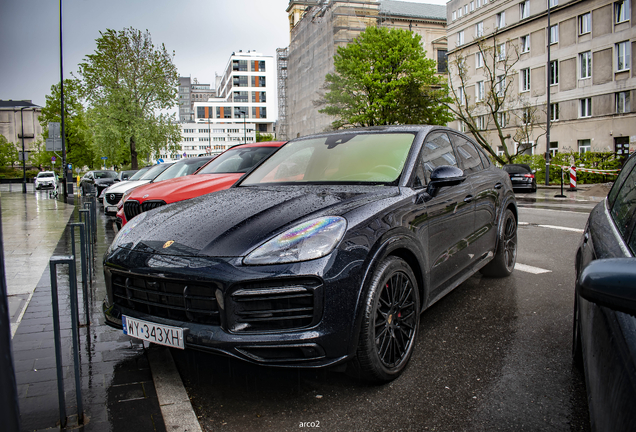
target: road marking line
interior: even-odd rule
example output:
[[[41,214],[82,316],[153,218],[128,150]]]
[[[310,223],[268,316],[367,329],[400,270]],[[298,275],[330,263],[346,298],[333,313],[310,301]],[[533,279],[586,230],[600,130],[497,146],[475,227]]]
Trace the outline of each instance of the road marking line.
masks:
[[[518,225],[529,225],[529,222],[518,222]]]
[[[552,271],[548,270],[523,264],[517,263],[515,265],[515,270],[518,270],[524,272],[535,274],[539,274],[548,273]]]
[[[584,231],[583,229],[566,227],[549,225],[537,225],[540,227],[546,228],[557,229],[566,231],[570,231],[579,233],[583,233]]]

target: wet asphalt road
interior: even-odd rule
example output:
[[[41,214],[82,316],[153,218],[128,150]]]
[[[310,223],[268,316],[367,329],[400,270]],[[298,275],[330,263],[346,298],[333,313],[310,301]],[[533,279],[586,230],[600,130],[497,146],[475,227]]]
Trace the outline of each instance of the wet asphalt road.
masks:
[[[249,430],[293,431],[301,430],[358,431],[412,430],[417,431],[587,431],[589,426],[583,374],[571,366],[570,357],[574,280],[574,254],[582,233],[541,226],[546,225],[583,229],[593,203],[574,205],[520,201],[519,248],[517,262],[550,272],[537,274],[516,270],[510,278],[491,279],[475,275],[423,314],[415,351],[408,368],[400,378],[384,386],[367,385],[339,372],[327,370],[290,370],[259,367],[232,359],[195,352],[173,351],[173,355],[204,430],[244,431]]]

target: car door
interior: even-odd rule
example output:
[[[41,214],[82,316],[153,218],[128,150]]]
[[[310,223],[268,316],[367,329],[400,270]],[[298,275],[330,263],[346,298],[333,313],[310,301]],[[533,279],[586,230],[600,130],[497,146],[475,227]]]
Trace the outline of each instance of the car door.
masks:
[[[433,197],[425,201],[417,201],[412,224],[428,253],[430,285],[430,299],[433,300],[443,294],[445,289],[465,268],[468,262],[465,252],[468,237],[474,229],[472,194],[470,183],[464,181],[457,185],[440,188]],[[457,166],[457,159],[447,131],[433,131],[426,138],[416,164],[413,185],[414,189],[423,189],[430,181],[430,175],[436,167],[444,165]]]
[[[475,230],[470,237],[468,250],[472,259],[476,259],[488,252],[494,250],[497,233],[497,216],[500,203],[500,194],[503,190],[503,181],[500,175],[491,167],[489,161],[481,153],[474,143],[459,134],[450,133],[451,137],[456,148],[460,165],[472,187],[475,209]]]

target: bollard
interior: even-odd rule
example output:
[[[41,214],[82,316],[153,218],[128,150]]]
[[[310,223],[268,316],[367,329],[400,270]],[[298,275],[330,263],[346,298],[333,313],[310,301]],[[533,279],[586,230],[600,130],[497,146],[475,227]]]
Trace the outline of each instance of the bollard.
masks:
[[[85,233],[85,225],[82,223],[72,223],[68,225],[71,227],[72,251],[72,255],[76,258],[75,247],[75,227],[79,227],[80,231],[80,248],[81,252],[80,257],[81,261],[82,281],[82,289],[84,302],[85,322],[86,326],[90,324],[89,314],[88,293],[87,270],[87,243]]]
[[[576,166],[571,166],[570,171],[570,186],[569,191],[576,191],[577,189],[577,183]]]
[[[93,261],[92,263],[93,258],[92,231],[90,217],[90,212],[88,209],[79,210],[80,218],[80,223],[84,223],[85,227],[85,231],[87,234],[86,238],[87,240],[87,250],[88,258],[87,256],[88,272],[88,279],[92,285],[93,272],[92,274]],[[83,215],[83,220],[81,219]]]
[[[566,198],[566,197],[563,193],[563,183],[564,172],[563,167],[559,167],[561,168],[560,184],[561,188],[561,193],[554,196],[557,198]]]
[[[63,265],[67,264],[69,267],[69,278],[72,328],[73,356],[74,361],[75,383],[78,423],[83,425],[83,406],[81,394],[81,381],[78,339],[79,334],[77,314],[78,315],[75,256],[55,256],[50,259],[50,267],[51,287],[53,316],[54,338],[58,385],[58,397],[60,416],[60,423],[61,427],[65,427],[67,421],[65,404],[61,348],[57,280],[57,265]]]

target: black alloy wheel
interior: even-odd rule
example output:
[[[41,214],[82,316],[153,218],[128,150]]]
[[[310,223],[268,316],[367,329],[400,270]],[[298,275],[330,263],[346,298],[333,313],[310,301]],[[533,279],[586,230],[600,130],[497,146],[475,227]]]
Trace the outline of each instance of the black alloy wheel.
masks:
[[[375,272],[367,298],[356,358],[352,364],[361,378],[375,382],[388,382],[398,377],[407,365],[413,350],[419,322],[420,310],[418,286],[414,274],[406,262],[400,258],[392,256],[385,259]]]
[[[498,246],[493,260],[481,269],[482,274],[493,277],[505,277],[510,275],[514,269],[516,263],[517,247],[517,222],[514,214],[510,208],[505,210],[501,227]]]

